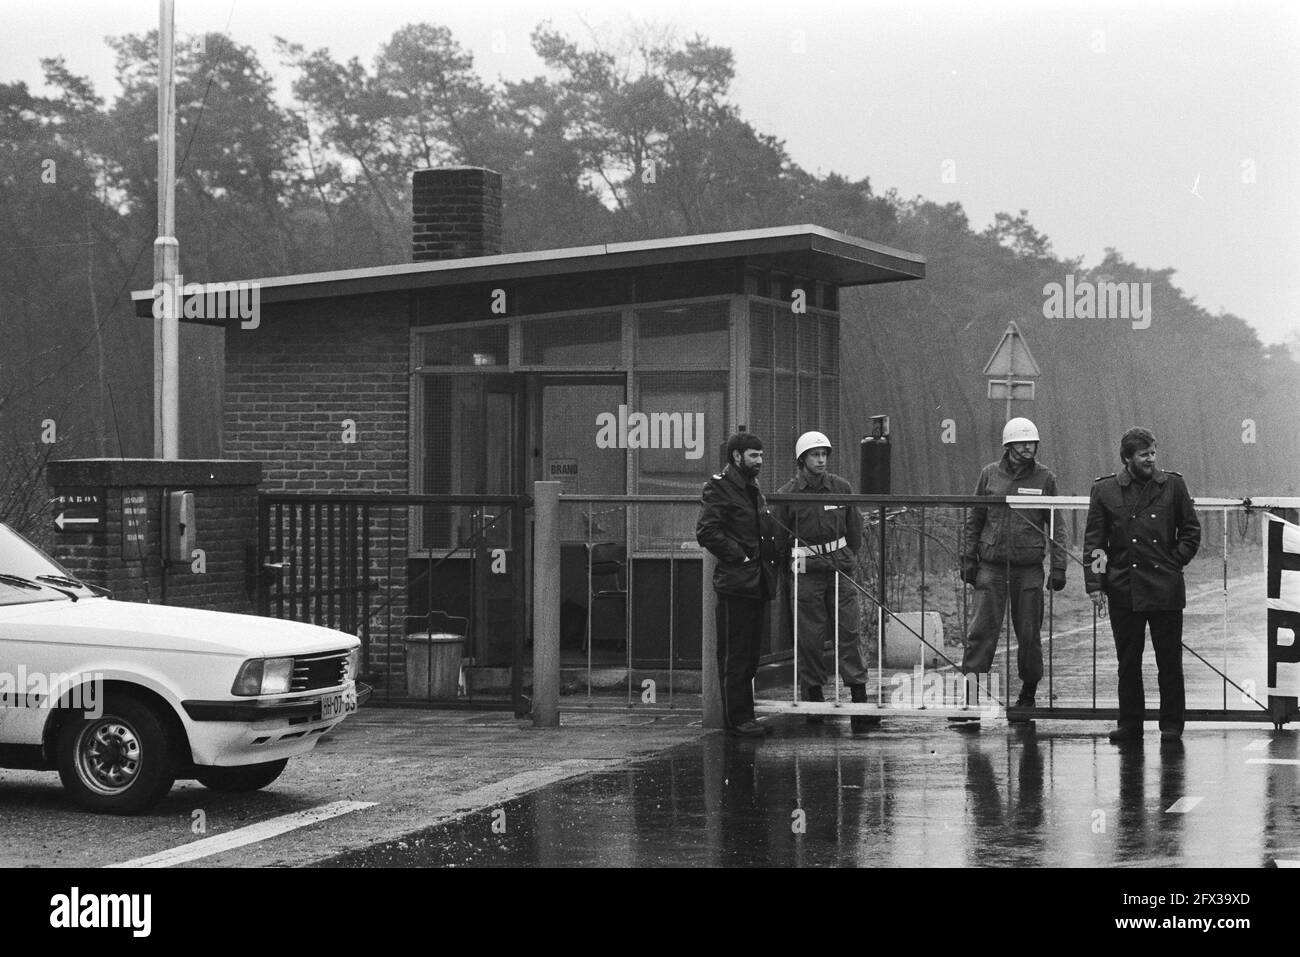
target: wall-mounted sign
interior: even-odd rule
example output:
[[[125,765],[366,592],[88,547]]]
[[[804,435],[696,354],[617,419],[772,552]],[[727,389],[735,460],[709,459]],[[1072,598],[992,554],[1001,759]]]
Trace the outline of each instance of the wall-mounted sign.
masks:
[[[55,488],[53,500],[54,523],[60,532],[85,534],[101,531],[105,524],[105,513],[106,497],[104,488]]]
[[[577,491],[579,471],[579,464],[577,459],[569,458],[555,458],[548,460],[547,469],[547,480],[562,482],[562,493],[572,493]]]
[[[122,510],[122,557],[124,561],[142,561],[146,558],[145,548],[147,528],[147,502],[145,489],[127,489],[123,491]]]

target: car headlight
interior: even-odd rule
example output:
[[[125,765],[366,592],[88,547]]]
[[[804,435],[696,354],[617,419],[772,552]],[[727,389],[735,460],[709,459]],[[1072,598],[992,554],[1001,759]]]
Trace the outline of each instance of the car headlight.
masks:
[[[345,680],[355,680],[357,676],[358,672],[360,653],[360,648],[358,647],[349,651],[346,659],[345,672],[344,676]]]
[[[242,665],[237,675],[232,688],[232,694],[242,696],[281,694],[289,692],[291,687],[294,659],[290,657],[280,658],[252,659]]]

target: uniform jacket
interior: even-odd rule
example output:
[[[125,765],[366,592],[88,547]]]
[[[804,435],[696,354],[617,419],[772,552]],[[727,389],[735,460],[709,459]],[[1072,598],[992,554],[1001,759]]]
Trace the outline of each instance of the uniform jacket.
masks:
[[[862,536],[862,520],[858,509],[850,503],[835,504],[815,499],[832,494],[854,494],[851,484],[841,477],[827,472],[819,486],[810,485],[806,473],[802,471],[778,489],[778,494],[804,494],[815,500],[807,503],[778,502],[772,510],[789,544],[816,546],[845,540],[847,546],[825,554],[806,554],[804,568],[809,572],[828,572],[837,569],[852,576],[856,568],[855,554],[860,547]]]
[[[729,465],[720,473],[715,475],[704,485],[701,510],[696,529],[697,542],[717,557],[718,563],[714,573],[714,588],[718,593],[770,600],[777,591],[777,561],[779,553],[777,530],[762,493],[755,482],[748,482],[733,465]]]
[[[1046,510],[1012,509],[1003,503],[969,508],[965,528],[965,558],[1000,564],[1023,565],[1041,565],[1046,554],[1050,512]],[[1036,461],[1013,472],[1008,455],[1004,454],[1002,459],[984,466],[973,494],[995,496],[1028,494],[1057,495],[1056,479],[1052,471]],[[1053,536],[1056,546],[1051,549],[1051,568],[1063,570],[1066,566],[1065,527],[1058,513]]]
[[[1097,479],[1092,487],[1084,543],[1085,581],[1089,594],[1104,588],[1110,598],[1128,599],[1133,610],[1178,610],[1187,604],[1182,568],[1192,560],[1199,547],[1201,531],[1191,498],[1180,473],[1155,470],[1152,478],[1141,485],[1126,470]],[[1105,550],[1104,574],[1094,570],[1097,549]]]

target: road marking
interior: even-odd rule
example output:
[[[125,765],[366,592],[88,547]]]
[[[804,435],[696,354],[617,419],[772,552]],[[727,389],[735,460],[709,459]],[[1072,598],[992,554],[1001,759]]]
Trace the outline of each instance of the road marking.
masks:
[[[1300,759],[1266,758],[1249,758],[1246,763],[1249,764],[1263,764],[1286,765],[1300,765]]]
[[[1256,739],[1242,749],[1246,751],[1267,750],[1270,743],[1269,739]]]
[[[107,866],[111,868],[159,868],[173,866],[265,840],[287,832],[339,816],[375,806],[377,802],[337,801],[322,806],[284,815],[218,835],[192,842],[162,852]]]
[[[1179,799],[1164,812],[1166,813],[1188,813],[1203,801],[1203,796],[1186,796]]]
[[[1287,860],[1275,859],[1274,862],[1275,866],[1279,868],[1300,868],[1300,860]]]

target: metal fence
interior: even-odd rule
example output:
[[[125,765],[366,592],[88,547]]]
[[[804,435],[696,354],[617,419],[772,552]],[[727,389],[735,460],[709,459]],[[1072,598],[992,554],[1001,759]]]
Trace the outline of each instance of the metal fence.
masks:
[[[1065,591],[1045,591],[1041,639],[1044,671],[1036,708],[1016,712],[1021,718],[1117,718],[1116,666],[1109,620],[1098,615],[1083,586],[1085,498],[1026,499],[965,496],[824,496],[827,502],[854,504],[862,513],[863,538],[855,574],[839,581],[858,596],[860,635],[871,674],[871,702],[854,706],[836,680],[823,704],[799,701],[794,617],[788,592],[796,570],[785,569],[783,591],[771,605],[760,675],[759,709],[768,713],[828,713],[936,717],[968,716],[974,710],[1003,714],[1019,685],[1015,659],[1019,649],[1008,613],[991,669],[975,683],[960,673],[975,591],[959,577],[969,508],[1007,502],[1015,508],[1046,508],[1065,531],[1068,571]],[[561,571],[554,581],[557,653],[557,710],[702,711],[708,716],[712,618],[711,559],[693,540],[699,502],[694,496],[557,496],[554,563]],[[1196,504],[1203,531],[1200,552],[1186,571],[1188,598],[1183,639],[1188,720],[1273,720],[1266,688],[1267,652],[1259,518],[1251,513],[1264,502],[1202,498]],[[1156,672],[1150,655],[1144,673],[1149,702],[1157,701]],[[829,640],[821,646],[833,670],[838,664]],[[769,494],[772,505],[798,498]]]
[[[529,571],[525,496],[341,494],[267,494],[260,496],[259,548],[259,612],[265,615],[313,623],[354,634],[362,640],[361,680],[375,687],[372,703],[507,708],[522,716],[529,712],[523,686],[525,643],[530,627],[524,595]]]

